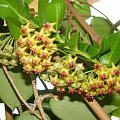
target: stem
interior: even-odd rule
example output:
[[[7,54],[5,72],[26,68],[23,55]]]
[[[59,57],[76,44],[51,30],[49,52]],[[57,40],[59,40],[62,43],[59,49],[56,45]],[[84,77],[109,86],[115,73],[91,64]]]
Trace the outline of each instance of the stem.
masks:
[[[38,91],[36,85],[36,81],[33,74],[30,74],[30,75],[32,82],[33,89],[35,98],[35,104],[38,106],[39,110],[40,113],[43,119],[43,120],[47,120],[45,113],[42,106],[42,100],[39,98],[42,98],[38,96]]]
[[[100,119],[101,120],[111,120],[109,116],[107,114],[99,104],[94,98],[93,102],[89,102],[86,100],[85,100],[87,103],[92,109]]]
[[[2,66],[3,70],[4,70],[5,74],[6,75],[14,90],[18,96],[19,98],[23,103],[30,111],[30,113],[35,115],[36,116],[40,119],[41,119],[41,116],[34,110],[33,109],[24,99],[17,88],[13,80],[9,74],[7,68],[4,66]]]
[[[47,120],[45,113],[42,106],[42,101],[43,101],[47,98],[52,98],[57,99],[57,96],[54,95],[50,93],[44,95],[42,95],[37,98],[39,99],[36,99],[36,102],[39,109],[41,113],[43,120]]]
[[[69,0],[64,0],[65,2],[66,3],[73,14],[73,15],[78,21],[82,26],[90,35],[93,40],[99,44],[101,43],[101,37],[97,34],[95,33],[91,26],[87,24],[87,23],[82,16],[82,15],[79,14],[76,10],[71,4]]]
[[[41,115],[43,119],[43,120],[47,120],[45,113],[42,106],[42,100],[40,96],[36,99],[36,103],[40,111]]]
[[[30,74],[30,75],[32,82],[33,89],[35,98],[36,100],[38,97],[38,93],[36,85],[36,81],[33,75],[34,74]]]

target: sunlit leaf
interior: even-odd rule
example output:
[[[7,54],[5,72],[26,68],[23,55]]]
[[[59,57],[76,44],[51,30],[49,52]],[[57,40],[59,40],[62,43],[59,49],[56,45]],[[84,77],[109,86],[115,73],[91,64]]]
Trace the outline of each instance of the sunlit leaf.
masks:
[[[56,29],[58,29],[58,27],[60,24],[62,20],[66,9],[66,5],[64,1],[65,0],[51,0],[53,1],[49,0],[39,0],[38,9],[38,13],[40,25],[41,25],[46,22],[56,22],[57,26],[56,24]]]
[[[10,5],[22,16],[26,18],[27,16],[27,12],[26,12],[24,0],[7,0]]]
[[[118,33],[115,33],[111,35],[107,38],[109,40],[108,44],[110,44],[110,51],[104,55],[100,58],[101,62],[105,64],[110,65],[112,62],[116,64],[120,59],[120,53],[119,55],[120,47],[120,32],[116,32]]]
[[[6,0],[0,0],[0,17],[4,19],[8,17],[12,17],[17,19],[22,23],[26,23],[27,21],[24,17],[20,15],[18,11],[16,11],[16,9],[12,6],[10,5],[12,4],[8,4],[10,3]]]
[[[112,115],[113,115],[120,118],[120,108],[116,109],[115,111],[113,111]]]

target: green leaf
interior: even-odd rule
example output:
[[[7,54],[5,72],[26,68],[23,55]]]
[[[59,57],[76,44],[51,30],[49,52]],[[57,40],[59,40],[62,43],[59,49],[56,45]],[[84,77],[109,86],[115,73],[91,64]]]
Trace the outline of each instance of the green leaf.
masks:
[[[56,22],[57,26],[56,24],[56,28],[58,31],[58,26],[59,26],[64,16],[65,11],[66,9],[66,5],[64,1],[65,0],[51,0],[53,1],[49,0],[39,0],[38,9],[38,13],[40,25],[41,25],[46,22]]]
[[[75,0],[75,3],[74,1],[73,5],[80,14],[85,16],[85,18],[89,18],[91,13],[90,6],[86,4],[82,3],[82,5],[79,1]],[[81,0],[81,2],[87,2],[87,0]]]
[[[18,116],[16,120],[39,120],[37,117],[29,113],[31,112],[28,111],[23,112],[19,117]],[[47,120],[50,120],[49,116],[46,114]],[[37,112],[38,112],[38,111],[37,110]]]
[[[118,108],[117,106],[113,105],[104,105],[103,109],[109,114]]]
[[[25,5],[24,0],[7,0],[10,5],[22,16],[26,18],[27,14],[25,7]]]
[[[109,99],[110,99],[112,105],[114,105],[120,107],[120,95],[116,93],[113,93],[115,94],[110,95]]]
[[[20,100],[14,91],[7,78],[4,73],[2,69],[0,67],[0,77],[1,75],[0,80],[0,97],[3,102],[13,110],[18,106],[21,105],[21,101]],[[12,77],[16,85],[16,86],[21,94],[25,100],[28,100],[33,94],[32,86],[31,85],[31,81],[29,77],[29,76],[22,72],[20,68],[16,68],[15,70],[15,68],[11,71],[9,71],[10,76]]]
[[[25,3],[29,5],[31,3],[32,3],[33,0],[24,0]]]
[[[38,5],[38,17],[40,26],[42,26],[46,21],[46,13],[45,13],[47,6],[49,2],[49,0],[39,0]]]
[[[112,115],[118,117],[120,117],[120,108],[116,109],[115,111],[113,111]]]
[[[21,25],[19,21],[15,19],[11,18],[6,18],[7,23],[9,30],[10,34],[11,32],[12,37],[16,39],[16,41],[19,37],[21,33]]]
[[[100,58],[101,62],[105,64],[109,65],[113,62],[115,65],[120,59],[120,53],[119,55],[120,47],[120,32],[116,32],[118,33],[115,33],[111,35],[107,38],[109,40],[110,44],[110,52],[107,53]]]
[[[78,44],[80,37],[80,36],[79,32],[77,32],[72,35],[71,36],[70,40],[68,42],[69,48],[72,50],[77,51],[78,49]]]
[[[111,33],[112,26],[107,19],[100,17],[94,17],[91,21],[91,25],[93,29],[97,34],[98,32],[98,36],[99,35],[103,38],[104,38],[108,37]]]
[[[57,101],[52,99],[50,100],[50,104],[52,112],[58,117],[63,120],[80,120],[81,117],[83,120],[97,120],[90,111],[84,103],[79,101],[72,101],[68,98],[70,97],[65,96],[62,100]]]
[[[97,47],[96,49],[94,46],[86,44],[86,43],[81,42],[79,46],[79,50],[80,50],[89,54],[90,57],[93,57],[97,55],[98,53]]]
[[[8,1],[6,0],[0,0],[0,17],[4,19],[8,18],[6,17],[11,17],[15,18],[20,21],[20,22],[24,24],[25,23],[27,22],[27,19],[26,19],[18,13],[14,7],[10,5]]]
[[[100,46],[99,54],[103,54],[105,52],[110,49],[110,42],[108,38],[103,38]]]

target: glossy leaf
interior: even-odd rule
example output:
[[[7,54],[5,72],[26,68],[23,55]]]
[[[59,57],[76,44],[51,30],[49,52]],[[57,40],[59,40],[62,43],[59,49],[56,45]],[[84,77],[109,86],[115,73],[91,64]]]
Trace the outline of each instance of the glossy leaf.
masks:
[[[42,26],[46,21],[46,13],[45,13],[48,3],[49,5],[49,0],[39,0],[38,5],[38,17],[40,26]]]
[[[98,51],[94,46],[86,44],[87,43],[80,43],[79,47],[79,51],[80,50],[89,54],[90,57],[93,57],[97,55],[98,53]]]
[[[111,113],[118,108],[117,106],[113,105],[106,105],[102,108],[109,114]]]
[[[27,12],[26,12],[24,0],[7,0],[10,5],[22,16],[26,18],[27,16]]]
[[[11,6],[7,0],[0,0],[0,17],[4,19],[8,17],[12,17],[17,19],[18,20],[22,23],[26,23],[27,21],[24,17],[19,14],[13,6]]]
[[[17,40],[19,37],[21,33],[21,26],[20,22],[15,19],[9,18],[6,19],[8,28],[13,38],[15,38]]]
[[[71,35],[71,37],[69,41],[68,42],[69,48],[72,50],[77,51],[78,49],[78,43],[80,39],[80,37],[79,32],[74,33],[76,34]]]
[[[99,54],[103,54],[105,52],[110,49],[110,42],[108,38],[103,38],[100,46],[99,53]]]
[[[120,32],[116,32],[118,33],[115,33],[111,35],[107,38],[109,40],[110,44],[110,52],[107,53],[100,58],[101,62],[105,64],[109,65],[113,62],[115,65],[120,59],[120,53],[119,55],[120,47]]]
[[[113,111],[112,115],[120,118],[120,108],[116,109],[115,111]]]
[[[38,13],[40,25],[41,25],[46,22],[56,22],[57,26],[56,24],[56,29],[58,29],[58,27],[60,24],[62,20],[66,9],[66,5],[64,1],[65,0],[51,0],[53,1],[49,0],[39,0],[38,9]]]
[[[120,95],[116,93],[113,93],[115,94],[110,95],[109,99],[110,99],[112,105],[114,105],[120,107]]]
[[[15,110],[13,109],[21,104],[21,102],[20,100],[14,91],[7,78],[4,73],[2,69],[0,67],[0,77],[1,75],[0,80],[0,96],[1,100],[13,110]],[[31,84],[31,81],[29,77],[18,68],[15,68],[17,69],[13,69],[12,71],[9,71],[10,76],[12,77],[16,85],[16,86],[21,94],[25,100],[27,100],[32,96],[33,92]]]
[[[84,119],[85,120],[97,120],[90,111],[84,103],[79,101],[71,101],[66,95],[63,99],[58,101],[51,99],[50,102],[51,109],[56,116],[63,120],[80,120],[80,118]]]
[[[96,33],[99,33],[97,34],[101,36],[101,38],[105,38],[109,36],[111,33],[112,26],[107,19],[105,19],[101,17],[94,17],[91,21],[91,25],[93,29]]]
[[[29,5],[33,0],[24,0],[25,3]]]
[[[91,13],[90,6],[86,4],[83,4],[88,1],[86,0],[81,0],[81,4],[80,2],[76,0],[73,4],[73,5],[76,9],[81,15],[84,15],[84,18],[89,18],[89,17]],[[82,4],[82,2],[83,2],[83,3]]]
[[[39,120],[37,117],[29,113],[31,112],[28,111],[23,112],[20,116],[19,114],[19,118],[18,116],[16,120]],[[47,118],[47,120],[50,120],[49,116],[46,114]],[[38,112],[38,111],[37,110],[37,112]]]

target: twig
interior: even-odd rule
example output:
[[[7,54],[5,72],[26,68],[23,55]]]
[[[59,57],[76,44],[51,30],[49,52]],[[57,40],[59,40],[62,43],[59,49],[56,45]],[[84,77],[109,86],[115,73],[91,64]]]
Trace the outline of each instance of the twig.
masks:
[[[38,97],[38,93],[36,85],[36,81],[33,75],[34,74],[30,74],[31,79],[32,81],[32,85],[34,93],[35,99],[39,98]]]
[[[92,5],[87,2],[84,2],[80,0],[78,0],[81,4],[85,4],[93,8],[94,9],[106,18],[111,25],[113,25],[113,24],[107,16],[102,12],[96,8]]]
[[[41,119],[41,116],[34,110],[33,109],[24,99],[17,88],[13,80],[9,74],[7,68],[4,66],[2,66],[3,70],[4,70],[5,74],[6,75],[14,90],[18,96],[19,98],[23,103],[30,111],[30,113],[35,115],[36,116],[40,119]]]
[[[42,106],[42,101],[43,101],[47,98],[56,98],[54,99],[58,98],[54,95],[50,93],[44,95],[40,95],[36,100],[36,103],[41,113],[43,120],[47,120],[45,113]]]
[[[100,119],[101,120],[111,120],[107,114],[99,104],[94,98],[93,102],[89,102],[86,100],[85,100],[87,103],[92,109]]]
[[[45,113],[42,106],[42,100],[40,96],[35,100],[35,101],[40,111],[41,115],[43,119],[43,120],[47,120]]]
[[[43,120],[47,120],[44,110],[43,110],[41,97],[38,96],[38,91],[36,85],[36,81],[33,74],[30,74],[30,75],[32,82],[33,89],[35,98],[35,104],[38,106],[40,114],[41,114]]]
[[[55,98],[57,97],[50,93],[44,95],[40,95],[36,100],[36,103],[41,113],[43,120],[47,120],[45,113],[42,106],[42,101],[43,101],[47,98]]]
[[[71,13],[73,13],[74,16],[82,26],[90,35],[93,40],[99,44],[101,43],[101,37],[95,33],[91,26],[87,24],[87,22],[83,19],[82,15],[79,14],[76,10],[71,4],[69,0],[64,0],[66,4],[67,4],[69,9],[70,9]]]

